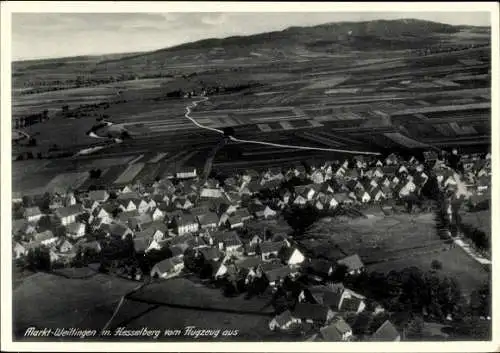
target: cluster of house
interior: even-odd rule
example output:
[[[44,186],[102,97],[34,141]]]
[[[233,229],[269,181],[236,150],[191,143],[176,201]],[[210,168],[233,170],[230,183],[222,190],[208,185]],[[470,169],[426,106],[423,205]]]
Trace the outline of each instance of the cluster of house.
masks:
[[[338,258],[336,263],[326,264],[307,258],[286,234],[260,234],[245,237],[241,231],[250,220],[275,218],[288,206],[310,204],[319,209],[334,209],[340,205],[352,205],[384,202],[399,198],[416,197],[429,178],[422,163],[413,158],[405,161],[393,154],[382,160],[355,157],[353,161],[325,163],[308,171],[301,165],[286,169],[271,168],[261,173],[251,170],[225,179],[222,185],[216,180],[210,178],[201,186],[195,169],[180,171],[175,175],[175,179],[165,178],[146,186],[138,183],[113,189],[54,195],[49,211],[46,215],[36,206],[24,209],[24,218],[13,221],[12,233],[16,240],[13,247],[14,258],[20,258],[36,247],[48,247],[51,262],[71,263],[78,251],[100,252],[102,244],[96,240],[87,240],[87,235],[99,232],[110,238],[126,240],[131,238],[136,254],[143,254],[168,248],[172,256],[154,264],[149,275],[153,278],[172,278],[184,271],[184,257],[188,248],[210,268],[213,280],[235,275],[244,276],[246,285],[258,278],[265,278],[270,288],[278,288],[286,278],[294,278],[306,270],[310,273],[328,277],[337,265],[344,265],[349,275],[363,270],[363,263],[357,254]],[[316,339],[335,340],[349,340],[353,332],[337,312],[359,312],[365,309],[364,297],[340,286],[314,286],[300,294],[300,302],[292,311],[288,310],[275,317],[268,326],[271,330],[286,330],[298,324],[313,322],[322,326]],[[474,195],[487,194],[491,172],[490,157],[464,156],[467,181],[474,186]],[[457,182],[451,169],[432,155],[428,157],[441,189],[457,190]],[[391,323],[384,323],[373,339],[398,340],[399,336]],[[64,235],[49,229],[39,233],[39,221],[46,216],[64,229]],[[294,178],[303,179],[303,183],[290,189],[282,187],[283,182]],[[273,200],[262,200],[264,190],[272,190]],[[135,279],[142,280],[143,273],[135,273]],[[19,197],[12,202],[23,202]]]

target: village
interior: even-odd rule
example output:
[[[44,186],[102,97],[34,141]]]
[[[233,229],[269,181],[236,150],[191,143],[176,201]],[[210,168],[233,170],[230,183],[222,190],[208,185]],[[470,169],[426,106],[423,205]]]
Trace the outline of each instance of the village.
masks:
[[[182,168],[171,178],[158,179],[151,185],[136,184],[97,190],[71,190],[63,194],[44,194],[37,197],[13,196],[13,260],[18,267],[28,267],[33,270],[50,271],[59,268],[94,266],[96,270],[146,283],[164,280],[194,274],[208,285],[217,285],[228,297],[246,292],[248,298],[265,292],[285,294],[286,304],[275,305],[275,316],[269,323],[269,330],[280,332],[295,331],[308,332],[308,339],[315,341],[355,341],[352,328],[344,318],[344,313],[356,314],[369,311],[374,315],[385,310],[379,305],[366,305],[369,298],[345,286],[339,278],[358,275],[366,269],[358,253],[352,253],[332,261],[312,257],[291,234],[271,231],[263,226],[259,232],[249,232],[246,225],[277,221],[290,209],[312,209],[325,216],[348,215],[362,216],[365,209],[377,208],[387,215],[399,212],[415,213],[425,209],[422,193],[432,178],[438,184],[438,191],[449,204],[471,207],[490,202],[491,166],[490,154],[472,154],[460,156],[460,166],[434,152],[426,152],[422,161],[414,157],[406,158],[393,154],[383,158],[359,156],[347,160],[326,162],[318,166],[299,164],[291,168],[272,168],[259,172],[251,169],[223,180],[201,178],[196,168]],[[388,319],[369,335],[371,341],[400,341],[403,335]],[[307,285],[295,286],[295,282],[304,278]],[[294,305],[287,305],[290,294]],[[459,158],[455,149],[450,155]]]

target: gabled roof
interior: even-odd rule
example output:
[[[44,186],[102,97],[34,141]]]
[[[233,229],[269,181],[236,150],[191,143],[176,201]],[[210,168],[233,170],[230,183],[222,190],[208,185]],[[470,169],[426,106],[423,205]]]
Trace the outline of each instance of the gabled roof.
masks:
[[[334,267],[334,264],[328,261],[321,259],[313,259],[309,265],[310,270],[315,273],[324,275],[328,275],[329,271]]]
[[[213,212],[208,212],[206,213],[198,216],[198,219],[201,225],[204,225],[217,224],[219,220],[219,218],[217,214]]]
[[[203,248],[200,248],[199,251],[206,261],[214,260],[215,259],[219,259],[222,255],[220,251],[216,248],[212,247],[213,248],[207,247]]]
[[[136,200],[141,198],[138,192],[133,191],[131,192],[122,193],[117,196],[117,200]]]
[[[400,335],[399,333],[393,324],[388,320],[386,320],[375,332],[371,337],[373,341],[395,341]]]
[[[164,273],[168,272],[173,269],[175,265],[179,264],[183,262],[183,260],[175,257],[173,258],[169,258],[162,261],[154,265],[159,271],[160,273]]]
[[[281,241],[277,242],[269,241],[265,241],[261,243],[260,242],[259,247],[260,249],[262,254],[265,254],[274,252],[278,252],[286,245]]]
[[[237,267],[244,269],[249,269],[254,268],[262,264],[262,261],[260,257],[256,256],[251,256],[253,257],[247,257],[243,259],[237,260],[235,263]]]
[[[221,242],[226,246],[235,246],[242,245],[242,243],[239,237],[236,232],[232,231],[226,232],[219,232],[221,231],[214,233],[213,237],[215,241],[215,242],[219,243]]]
[[[293,316],[302,319],[311,319],[315,321],[319,321],[321,322],[326,321],[328,313],[330,310],[328,306],[323,305],[319,304],[301,303],[297,303],[293,311]]]
[[[41,215],[42,214],[38,206],[34,206],[36,207],[30,207],[25,209],[24,212],[25,217],[29,217]]]
[[[133,239],[133,242],[134,248],[136,252],[145,252],[148,247],[149,247],[150,243],[150,239],[149,239],[145,237],[137,237]]]
[[[282,279],[289,275],[292,271],[288,266],[280,266],[280,267],[269,270],[264,270],[265,275],[269,282],[271,282],[275,281],[279,278]]]
[[[343,300],[341,308],[342,311],[351,312],[356,312],[358,309],[362,301],[362,299],[361,299],[354,296],[350,297],[347,297]]]
[[[285,310],[285,311],[278,315],[274,318],[279,326],[284,326],[288,323],[292,321],[293,319],[291,312],[289,310]]]
[[[64,207],[56,209],[54,213],[55,213],[57,217],[62,218],[70,216],[75,215],[81,214],[83,211],[82,207],[80,204],[76,204],[66,207]]]
[[[38,233],[35,234],[34,237],[35,242],[42,242],[42,241],[54,238],[54,235],[52,231],[50,230],[46,230],[46,231]]]
[[[117,237],[121,237],[125,234],[131,230],[126,226],[122,224],[116,223],[112,223],[114,224],[107,225],[103,225],[103,230],[106,230],[106,227],[110,235]]]
[[[341,341],[343,337],[341,336],[353,330],[351,328],[342,317],[336,317],[331,324],[320,329],[320,333],[324,341]]]
[[[331,307],[335,309],[335,310],[338,309],[342,295],[343,291],[326,291],[323,295],[323,304]]]
[[[348,270],[350,271],[362,269],[364,266],[363,261],[362,263],[361,259],[358,254],[354,254],[346,257],[337,261],[338,264],[341,264],[347,266]]]
[[[72,234],[77,233],[83,228],[85,228],[85,225],[81,223],[75,222],[66,226],[67,231]]]
[[[25,219],[18,219],[12,221],[12,234],[17,234],[23,230],[28,224],[28,221]]]
[[[98,201],[105,200],[109,195],[106,190],[92,190],[94,191],[90,191],[89,194],[88,198],[93,201]]]

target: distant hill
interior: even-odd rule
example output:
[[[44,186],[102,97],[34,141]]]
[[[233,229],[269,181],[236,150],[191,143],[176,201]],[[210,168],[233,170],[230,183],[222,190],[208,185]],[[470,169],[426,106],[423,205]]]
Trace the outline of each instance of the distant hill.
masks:
[[[56,72],[58,76],[81,74],[90,74],[100,78],[114,75],[139,73],[152,75],[180,67],[195,67],[216,63],[221,63],[236,67],[246,63],[255,63],[279,60],[302,60],[314,57],[332,57],[357,51],[421,49],[439,43],[444,36],[466,31],[477,33],[489,33],[489,27],[457,26],[434,22],[412,19],[380,20],[358,22],[347,22],[329,23],[307,27],[290,27],[284,30],[245,36],[234,36],[220,39],[216,38],[206,39],[149,52],[116,54],[17,62],[13,62],[14,85],[22,87],[32,76],[45,78]]]

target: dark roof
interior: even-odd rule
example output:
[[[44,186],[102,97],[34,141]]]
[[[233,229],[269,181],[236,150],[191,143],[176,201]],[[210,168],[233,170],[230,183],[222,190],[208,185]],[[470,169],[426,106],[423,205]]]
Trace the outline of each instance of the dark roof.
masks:
[[[73,205],[56,209],[55,214],[60,218],[81,214],[83,210],[80,204],[75,204],[77,205]]]
[[[265,241],[261,243],[260,242],[259,247],[260,249],[262,254],[270,253],[275,252],[279,252],[285,245],[283,241],[275,242],[269,241]]]
[[[221,242],[226,246],[235,246],[242,245],[241,239],[239,237],[236,232],[232,231],[224,232],[219,232],[221,231],[214,233],[213,237],[214,237],[215,242],[219,243]]]
[[[319,304],[302,303],[298,303],[295,307],[293,311],[293,316],[302,319],[310,319],[321,322],[326,321],[328,313],[330,309],[327,306]]]
[[[140,195],[137,192],[133,191],[132,192],[122,193],[117,196],[117,200],[136,200],[140,199]]]
[[[217,214],[213,212],[208,212],[206,213],[198,216],[198,219],[201,225],[206,225],[213,224],[213,223],[217,224],[219,220],[219,218]]]
[[[196,219],[195,218],[192,214],[188,213],[181,213],[183,214],[179,215],[175,218],[177,226],[189,225],[192,224],[197,223]]]
[[[349,271],[361,269],[365,266],[364,265],[359,256],[360,255],[354,254],[337,261],[338,264],[346,265]]]
[[[142,237],[137,237],[133,239],[134,247],[135,251],[138,252],[146,252],[144,251],[148,248],[150,241],[148,238]]]
[[[167,232],[168,228],[166,224],[160,221],[155,221],[148,224],[143,228],[146,229],[150,229],[159,230],[164,233]]]
[[[284,326],[288,323],[292,321],[293,319],[291,312],[288,310],[285,311],[278,315],[274,318],[279,326]]]
[[[25,209],[24,212],[25,217],[35,216],[40,215],[42,214],[38,206],[34,206],[36,207],[30,207]]]
[[[102,226],[107,226],[108,230],[110,235],[114,236],[121,237],[127,232],[130,230],[127,226],[118,223],[114,223],[112,224]]]
[[[353,296],[351,297],[346,297],[342,302],[341,308],[339,308],[343,311],[349,312],[353,312],[357,311],[362,301],[362,299]]]
[[[157,263],[154,267],[158,268],[158,270],[162,273],[164,273],[170,271],[175,265],[180,263],[183,262],[181,259],[177,258],[169,258]]]
[[[12,221],[12,234],[17,234],[23,230],[28,224],[28,221],[25,219],[18,219]]]
[[[108,194],[106,190],[94,190],[89,192],[89,199],[93,201],[98,201],[106,199],[106,197]]]
[[[265,271],[265,275],[269,282],[271,282],[275,281],[279,278],[282,279],[286,277],[292,272],[290,268],[286,266],[281,266],[279,267],[271,270]]]
[[[386,320],[373,334],[371,338],[375,341],[395,341],[400,335],[399,333],[392,323],[388,320]]]
[[[213,248],[205,247],[199,249],[200,254],[203,256],[206,261],[208,261],[218,259],[222,256],[221,252],[216,248]]]
[[[345,322],[343,318],[337,317],[331,324],[320,329],[320,333],[324,341],[341,341],[343,335],[351,330],[350,326]]]
[[[328,274],[331,268],[332,270],[334,266],[334,264],[328,261],[321,259],[313,259],[309,265],[309,269],[314,273],[322,275],[328,275]]]
[[[342,296],[343,291],[337,291],[339,292],[331,291],[326,291],[323,295],[323,304],[331,307],[337,310]]]
[[[243,269],[249,269],[254,268],[262,264],[262,262],[261,258],[257,256],[252,256],[254,257],[247,257],[243,259],[239,260],[235,262],[236,266]]]

